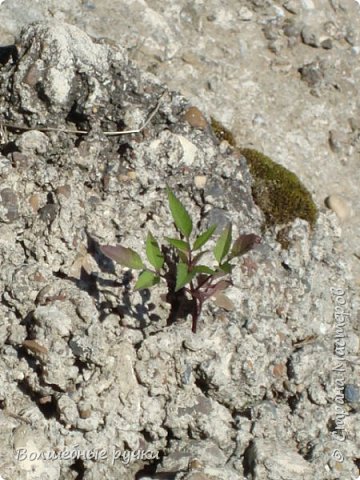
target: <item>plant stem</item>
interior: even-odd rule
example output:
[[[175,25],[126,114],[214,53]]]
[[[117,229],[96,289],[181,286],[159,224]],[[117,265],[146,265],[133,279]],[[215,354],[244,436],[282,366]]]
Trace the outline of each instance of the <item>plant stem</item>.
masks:
[[[197,329],[197,321],[200,316],[202,308],[202,301],[198,299],[195,299],[195,304],[192,315],[192,332],[195,333],[196,333]]]

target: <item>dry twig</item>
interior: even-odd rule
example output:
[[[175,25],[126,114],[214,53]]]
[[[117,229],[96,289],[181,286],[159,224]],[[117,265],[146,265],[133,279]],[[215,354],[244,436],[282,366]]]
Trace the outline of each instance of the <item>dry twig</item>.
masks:
[[[11,128],[17,130],[27,131],[36,130],[43,132],[60,132],[72,134],[79,134],[81,135],[90,133],[90,130],[85,130],[65,129],[54,127],[27,127],[6,122],[0,121],[0,129],[4,131],[4,127],[7,128]],[[161,101],[167,92],[167,90],[165,90],[160,97],[155,107],[151,112],[141,127],[137,129],[118,131],[108,131],[102,132],[106,136],[114,136],[140,133],[151,121],[158,111],[161,103]]]

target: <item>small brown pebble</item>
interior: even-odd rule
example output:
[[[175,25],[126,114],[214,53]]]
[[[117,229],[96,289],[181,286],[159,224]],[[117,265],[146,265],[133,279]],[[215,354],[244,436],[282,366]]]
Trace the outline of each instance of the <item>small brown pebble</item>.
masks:
[[[277,363],[279,364],[275,364],[273,368],[273,375],[276,377],[281,377],[285,376],[286,371],[286,367],[284,363]]]
[[[15,221],[19,217],[18,206],[18,200],[15,191],[9,188],[5,188],[0,191],[0,200],[1,206],[5,213],[1,216],[1,220],[7,223],[11,223]]]
[[[56,188],[56,193],[60,195],[62,195],[67,198],[69,198],[71,194],[71,187],[68,185],[63,185]]]
[[[44,282],[46,280],[44,276],[38,271],[37,272],[36,271],[32,277],[32,280],[36,282]]]
[[[91,415],[91,409],[80,409],[79,412],[80,418],[85,419],[89,418]]]
[[[39,70],[37,66],[35,64],[31,65],[26,74],[23,80],[24,83],[34,88],[40,79],[41,75]]]
[[[41,196],[38,194],[34,194],[30,196],[28,200],[31,207],[35,213],[39,210],[41,202]]]
[[[194,458],[190,460],[189,463],[188,469],[191,470],[199,470],[203,468],[203,465],[199,459],[195,458]]]
[[[208,123],[205,118],[201,111],[196,107],[193,106],[188,109],[187,110],[184,115],[184,120],[188,122],[192,127],[200,129],[204,129],[208,127]]]
[[[39,344],[37,341],[33,340],[24,340],[22,344],[23,346],[34,353],[41,354],[46,354],[48,353],[48,349],[45,347]]]

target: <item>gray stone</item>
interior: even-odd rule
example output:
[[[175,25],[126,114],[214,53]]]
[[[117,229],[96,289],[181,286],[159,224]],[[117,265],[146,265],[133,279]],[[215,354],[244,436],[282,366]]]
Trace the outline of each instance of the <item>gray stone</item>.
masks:
[[[314,31],[312,27],[305,25],[302,29],[301,33],[302,39],[304,44],[314,47],[319,47],[320,45],[320,41],[317,32]]]
[[[356,404],[360,402],[360,389],[358,385],[352,384],[346,384],[344,390],[344,395],[347,402],[351,404]]]
[[[290,478],[295,480],[308,480],[314,473],[314,468],[298,454],[295,449],[291,449],[288,444],[269,442],[262,439],[257,439],[249,448],[246,454],[246,461],[253,476],[254,480],[259,480],[266,477],[270,480],[277,479],[286,480]]]

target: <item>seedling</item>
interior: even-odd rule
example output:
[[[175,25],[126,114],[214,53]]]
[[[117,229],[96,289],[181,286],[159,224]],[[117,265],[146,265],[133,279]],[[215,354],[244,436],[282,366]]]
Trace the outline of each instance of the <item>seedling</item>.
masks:
[[[216,265],[212,267],[199,263],[204,254],[209,251],[202,249],[212,237],[217,227],[213,225],[202,233],[198,235],[191,241],[193,225],[190,215],[171,190],[167,188],[169,207],[179,238],[165,237],[166,241],[175,254],[176,269],[175,292],[180,292],[183,288],[191,297],[193,302],[192,321],[192,331],[196,333],[198,320],[200,316],[204,302],[211,297],[220,293],[231,285],[231,274],[234,267],[232,260],[245,254],[260,242],[260,237],[254,234],[241,234],[232,244],[232,227],[231,222],[226,226],[220,235],[213,249]],[[157,241],[149,230],[146,240],[146,255],[151,267],[147,267],[138,253],[131,249],[120,245],[115,246],[105,245],[100,247],[103,254],[123,266],[133,269],[142,270],[136,282],[135,289],[139,290],[149,288],[159,283],[161,279],[165,279],[169,273],[169,266],[164,254]]]

